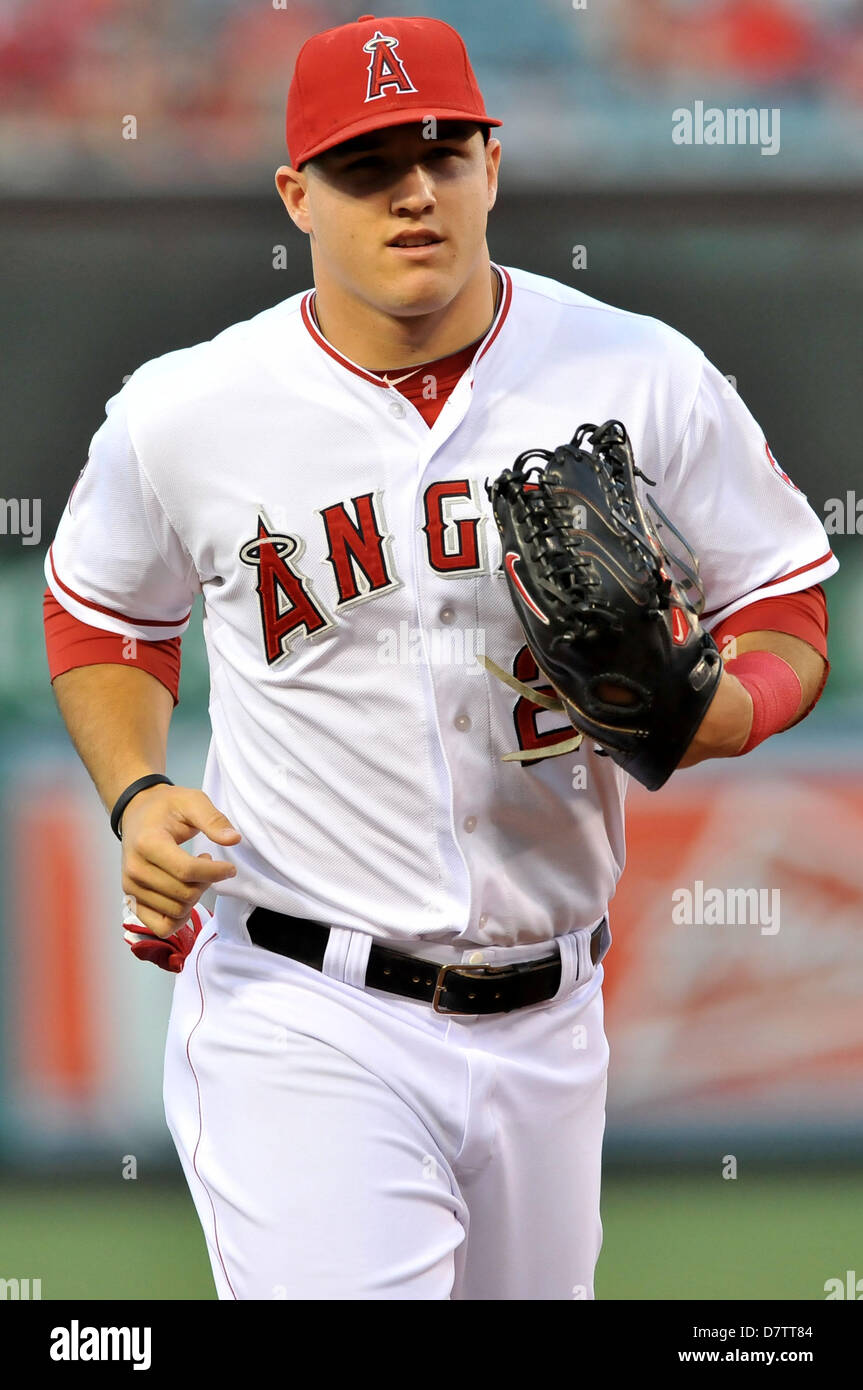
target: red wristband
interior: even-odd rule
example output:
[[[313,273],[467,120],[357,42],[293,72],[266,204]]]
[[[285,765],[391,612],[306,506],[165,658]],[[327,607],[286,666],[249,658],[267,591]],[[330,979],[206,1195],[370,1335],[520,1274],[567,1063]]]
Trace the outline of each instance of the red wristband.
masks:
[[[751,696],[753,704],[752,726],[747,741],[736,756],[746,754],[768,737],[785,729],[794,717],[802,699],[802,687],[798,675],[790,665],[775,653],[757,650],[744,653],[725,664],[729,672],[738,679]]]

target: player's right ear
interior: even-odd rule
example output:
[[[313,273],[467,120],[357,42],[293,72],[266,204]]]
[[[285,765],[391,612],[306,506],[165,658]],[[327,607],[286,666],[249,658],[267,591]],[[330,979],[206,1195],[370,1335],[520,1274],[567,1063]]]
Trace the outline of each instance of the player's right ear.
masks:
[[[311,233],[311,219],[308,206],[307,191],[307,176],[303,173],[295,170],[289,166],[282,166],[276,171],[275,180],[278,193],[295,225],[306,234]]]

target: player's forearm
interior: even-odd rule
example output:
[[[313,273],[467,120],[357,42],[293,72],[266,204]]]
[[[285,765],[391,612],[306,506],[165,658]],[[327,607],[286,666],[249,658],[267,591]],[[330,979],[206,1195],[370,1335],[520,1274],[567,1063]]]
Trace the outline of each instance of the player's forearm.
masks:
[[[122,791],[132,782],[148,773],[165,771],[168,730],[173,709],[173,699],[166,687],[152,675],[136,667],[114,663],[79,667],[55,677],[53,685],[56,700],[73,744],[92,779],[107,810],[111,810]]]
[[[752,697],[730,670],[725,670],[716,694],[690,747],[678,766],[684,768],[711,758],[736,756],[747,743],[752,725],[753,707]],[[771,652],[789,665],[797,676],[800,686],[800,698],[796,708],[783,727],[789,728],[806,714],[815,702],[822,685],[825,665],[824,658],[806,642],[792,635],[770,631],[744,633],[735,639],[734,656],[756,651]]]

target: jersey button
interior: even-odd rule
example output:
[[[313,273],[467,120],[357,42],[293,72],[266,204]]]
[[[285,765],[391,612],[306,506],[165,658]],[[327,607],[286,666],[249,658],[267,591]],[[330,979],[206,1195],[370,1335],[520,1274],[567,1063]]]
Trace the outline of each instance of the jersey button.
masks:
[[[466,963],[471,966],[477,966],[485,963],[485,957],[481,951],[474,951],[469,955]]]
[[[472,722],[470,718],[467,714],[459,714],[454,721],[455,728],[461,732],[466,732],[470,730]]]
[[[439,614],[439,620],[443,623],[448,625],[454,622],[455,617],[455,613],[453,609],[449,607],[444,607]]]
[[[390,402],[388,409],[392,417],[400,420],[405,418],[407,412],[405,407],[399,400],[394,400]]]
[[[477,825],[477,816],[468,816],[463,823],[463,827],[466,833],[473,833]]]
[[[478,920],[478,924],[482,929],[487,925],[488,921],[488,913],[484,913],[480,915]]]

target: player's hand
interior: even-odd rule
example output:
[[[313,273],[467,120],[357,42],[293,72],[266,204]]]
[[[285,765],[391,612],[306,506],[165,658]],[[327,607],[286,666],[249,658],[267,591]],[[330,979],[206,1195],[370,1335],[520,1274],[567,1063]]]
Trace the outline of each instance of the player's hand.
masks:
[[[124,938],[136,959],[149,962],[170,973],[180,973],[201,931],[213,916],[202,903],[193,909],[188,921],[167,937],[160,937],[142,924],[135,911],[135,900],[127,895],[124,899],[124,913],[123,922]]]
[[[135,916],[159,938],[168,937],[186,923],[201,896],[212,884],[236,876],[236,869],[231,863],[212,858],[207,852],[194,857],[178,847],[202,831],[214,845],[235,845],[242,839],[240,834],[201,790],[159,784],[136,794],[122,816],[122,891],[135,899]]]

